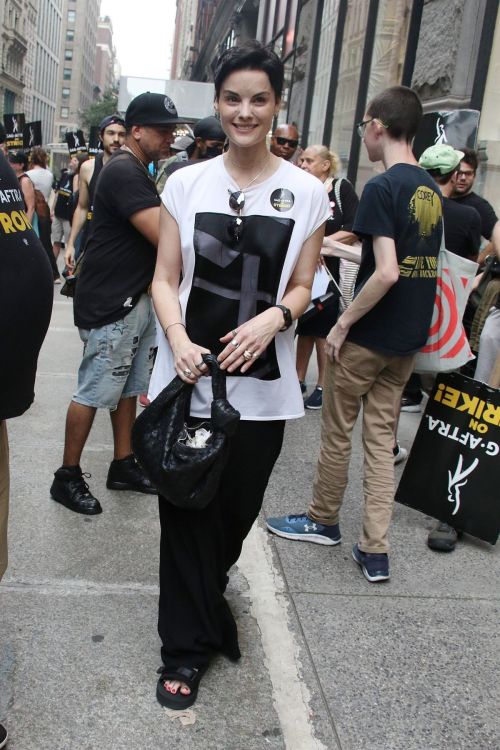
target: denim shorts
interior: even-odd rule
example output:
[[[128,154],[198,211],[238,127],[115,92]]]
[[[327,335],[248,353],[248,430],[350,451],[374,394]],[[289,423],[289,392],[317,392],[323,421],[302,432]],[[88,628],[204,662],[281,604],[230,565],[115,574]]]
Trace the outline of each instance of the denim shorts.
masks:
[[[156,343],[155,320],[151,300],[147,294],[143,294],[134,308],[126,317],[99,328],[91,329],[79,329],[80,337],[84,343],[83,358],[78,371],[78,387],[73,399],[76,403],[96,408],[116,409],[121,398],[135,397],[147,391],[153,366]]]

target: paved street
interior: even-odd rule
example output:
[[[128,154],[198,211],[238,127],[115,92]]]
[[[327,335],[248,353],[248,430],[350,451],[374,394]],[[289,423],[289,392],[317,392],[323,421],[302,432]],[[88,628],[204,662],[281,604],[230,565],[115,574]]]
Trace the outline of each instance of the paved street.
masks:
[[[246,542],[240,565],[232,572],[227,595],[238,619],[243,657],[237,665],[219,657],[202,681],[198,701],[184,722],[160,707],[155,698],[156,670],[160,663],[156,624],[159,527],[155,497],[107,491],[104,479],[113,453],[109,415],[99,411],[84,455],[83,470],[91,473],[90,486],[105,508],[101,517],[78,516],[50,499],[51,474],[61,462],[65,412],[74,387],[81,346],[72,318],[72,303],[61,296],[56,286],[52,323],[40,358],[35,404],[25,416],[9,423],[12,476],[9,568],[0,589],[0,720],[5,718],[11,737],[8,750],[150,750],[173,747],[195,750],[481,750],[499,749],[498,575],[500,550],[466,536],[450,555],[430,552],[425,543],[431,519],[397,505],[392,529],[391,582],[369,585],[350,556],[360,522],[362,475],[360,435],[356,433],[349,488],[342,520],[343,544],[333,547],[288,542],[266,534],[262,518]],[[271,515],[303,510],[308,502],[318,444],[320,413],[312,412],[287,427],[285,446],[266,496],[264,514]],[[399,440],[409,448],[421,415],[402,414]]]

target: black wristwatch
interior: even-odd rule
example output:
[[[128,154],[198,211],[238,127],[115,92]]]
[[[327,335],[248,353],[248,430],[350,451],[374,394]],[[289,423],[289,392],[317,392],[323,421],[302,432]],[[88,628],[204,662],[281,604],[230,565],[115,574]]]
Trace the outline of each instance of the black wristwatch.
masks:
[[[278,308],[282,311],[284,320],[284,325],[278,330],[282,331],[280,332],[285,331],[291,327],[292,323],[292,317],[290,309],[283,305],[279,304],[272,305]]]

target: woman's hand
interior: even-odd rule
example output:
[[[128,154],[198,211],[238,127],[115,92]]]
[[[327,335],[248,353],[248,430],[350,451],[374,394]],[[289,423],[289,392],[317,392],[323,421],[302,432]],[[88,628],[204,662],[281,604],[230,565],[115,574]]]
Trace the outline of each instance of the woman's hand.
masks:
[[[211,353],[209,350],[191,342],[184,330],[181,337],[178,334],[174,341],[168,339],[173,353],[176,372],[183,381],[190,384],[194,384],[199,381],[200,376],[207,373],[207,365],[203,362],[202,355]]]
[[[256,316],[220,338],[221,342],[227,344],[218,357],[221,369],[231,373],[239,370],[243,373],[250,369],[253,363],[266,349],[269,344],[283,325],[283,313],[278,307],[272,307]]]

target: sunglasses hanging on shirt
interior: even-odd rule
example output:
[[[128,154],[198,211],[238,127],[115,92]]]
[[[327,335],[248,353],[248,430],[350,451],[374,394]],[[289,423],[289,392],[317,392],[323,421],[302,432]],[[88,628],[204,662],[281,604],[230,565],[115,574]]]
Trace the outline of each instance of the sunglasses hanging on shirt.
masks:
[[[228,188],[229,198],[229,208],[239,214],[233,218],[229,226],[229,231],[232,238],[238,243],[243,233],[243,220],[241,216],[242,211],[245,205],[245,199],[246,201],[244,190],[247,190],[257,179],[263,175],[270,161],[270,156],[261,171],[247,184],[244,189],[232,191]]]

